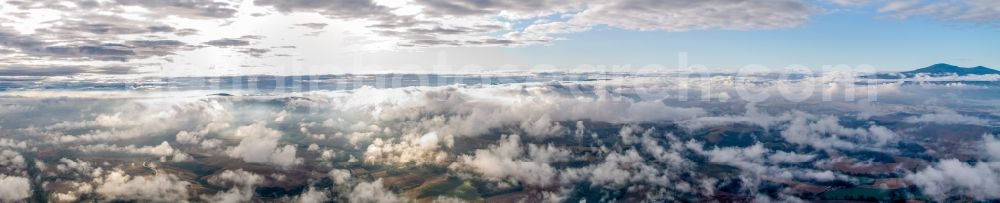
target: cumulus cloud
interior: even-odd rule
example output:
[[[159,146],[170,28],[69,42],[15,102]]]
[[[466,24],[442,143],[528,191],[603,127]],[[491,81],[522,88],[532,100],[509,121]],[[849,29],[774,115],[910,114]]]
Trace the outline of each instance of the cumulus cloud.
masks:
[[[189,194],[187,189],[190,183],[186,181],[180,180],[175,175],[164,173],[159,173],[149,176],[133,176],[119,170],[115,170],[109,172],[95,181],[96,187],[95,192],[111,200],[125,200],[146,201],[171,202],[186,201]]]
[[[641,158],[635,151],[628,151],[623,154],[617,153],[613,153],[607,156],[607,158],[601,163],[592,168],[589,174],[590,176],[589,181],[595,184],[610,187],[622,187],[629,183],[634,177],[632,171],[626,169],[640,162]]]
[[[403,135],[400,139],[399,143],[396,143],[378,138],[371,143],[367,148],[364,155],[365,160],[369,162],[384,163],[399,163],[403,164],[410,163],[439,163],[445,160],[449,154],[439,149],[443,139],[436,132],[431,132],[420,136],[417,136],[413,134]]]
[[[801,163],[811,161],[815,159],[817,155],[811,154],[801,154],[792,152],[778,151],[768,156],[768,160],[773,163]]]
[[[31,196],[32,190],[30,184],[29,179],[23,177],[0,175],[0,200],[7,202],[13,202],[20,201],[27,198]]]
[[[209,202],[230,203],[235,203],[251,201],[253,197],[253,191],[250,191],[238,188],[232,188],[226,191],[217,193],[213,195],[205,195],[201,196],[201,200],[202,199]]]
[[[876,146],[881,146],[899,137],[896,133],[882,126],[873,125],[868,128],[849,128],[841,125],[839,118],[835,117],[827,116],[819,118],[808,118],[815,116],[809,115],[799,115],[789,123],[789,125],[785,130],[781,131],[781,135],[789,142],[798,144],[809,145],[818,148],[833,148],[850,149],[858,147],[858,143]],[[811,122],[808,120],[816,120]],[[858,142],[851,142],[853,140]]]
[[[243,187],[252,187],[259,184],[263,183],[264,177],[254,173],[242,170],[241,168],[236,170],[227,170],[222,172],[217,175],[210,178],[211,181],[225,183],[234,184]]]
[[[943,160],[925,169],[912,174],[907,175],[906,179],[911,181],[920,188],[924,193],[933,197],[939,201],[953,195],[968,195],[979,200],[992,199],[1000,198],[1000,194],[994,192],[1000,190],[1000,164],[993,162],[984,162],[968,164],[954,159]]]
[[[187,154],[175,149],[165,141],[159,145],[155,146],[148,146],[138,147],[131,145],[122,147],[115,145],[100,144],[96,145],[89,145],[77,146],[76,148],[85,153],[110,152],[115,153],[126,153],[157,156],[165,159],[169,156],[171,161],[186,161],[190,158]]]
[[[927,123],[950,124],[982,125],[983,126],[989,125],[989,121],[979,118],[971,116],[962,115],[955,111],[947,109],[939,109],[933,113],[922,114],[918,116],[907,117],[904,121],[910,123]]]
[[[553,161],[565,158],[569,153],[551,146],[545,147],[538,147],[533,144],[529,144],[531,151],[527,152],[522,146],[519,135],[509,135],[500,140],[497,145],[493,145],[487,149],[476,150],[473,155],[463,155],[459,157],[460,161],[450,167],[456,169],[468,168],[488,178],[501,181],[509,181],[513,183],[520,183],[537,186],[547,186],[553,183],[557,170],[548,164]],[[529,155],[535,155],[530,158]]]
[[[11,150],[7,149],[0,149],[0,171],[6,171],[15,173],[20,173],[26,167],[26,163],[24,158],[21,154],[16,151]]]
[[[348,202],[380,203],[393,203],[406,202],[402,198],[398,196],[394,193],[388,190],[383,187],[382,178],[372,182],[363,182],[356,185],[347,196]]]
[[[226,153],[230,156],[236,158],[240,158],[246,162],[259,163],[268,163],[273,164],[287,168],[302,162],[301,158],[296,158],[296,147],[293,145],[285,145],[279,148],[279,140],[282,136],[282,132],[265,127],[263,124],[258,123],[252,125],[244,126],[237,128],[234,136],[238,137],[242,139],[238,145],[227,149]]]
[[[317,188],[310,187],[308,190],[293,199],[293,202],[302,203],[320,203],[329,201],[329,196],[328,192]]]
[[[61,173],[67,173],[74,172],[80,174],[89,176],[96,171],[95,170],[95,166],[89,162],[82,161],[78,160],[73,160],[65,158],[61,158],[56,166],[56,170]],[[99,170],[95,173],[100,173],[101,171]]]
[[[4,138],[0,138],[0,147],[5,147],[15,149],[24,149],[28,148],[28,145],[26,141],[20,141],[12,139]]]
[[[994,135],[990,134],[984,134],[982,137],[983,139],[981,148],[985,151],[988,158],[994,161],[1000,161],[1000,141]]]
[[[347,184],[350,179],[351,179],[351,174],[349,170],[341,169],[333,169],[328,172],[328,176],[333,180],[334,184]]]
[[[240,169],[235,170],[226,170],[209,178],[209,182],[215,184],[226,186],[230,186],[230,189],[225,191],[221,191],[213,195],[202,195],[201,199],[211,202],[233,202],[231,203],[251,201],[253,197],[256,186],[264,183],[266,177]]]

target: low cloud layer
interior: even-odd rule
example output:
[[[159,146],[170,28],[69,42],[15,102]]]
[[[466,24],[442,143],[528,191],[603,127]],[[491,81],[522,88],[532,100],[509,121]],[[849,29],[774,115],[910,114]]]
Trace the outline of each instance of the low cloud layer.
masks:
[[[274,201],[353,201],[404,202],[414,200],[564,201],[637,200],[669,201],[724,200],[720,193],[742,198],[781,200],[836,198],[815,195],[851,187],[876,188],[912,195],[884,198],[909,198],[919,194],[938,199],[960,196],[983,200],[999,198],[991,194],[996,173],[996,114],[992,110],[994,86],[923,83],[892,81],[844,89],[847,80],[821,79],[823,85],[814,85],[811,80],[777,80],[762,76],[684,78],[667,75],[642,75],[605,80],[526,83],[397,87],[279,93],[242,90],[208,95],[204,90],[130,92],[114,90],[72,91],[74,96],[48,91],[7,91],[0,95],[0,113],[10,116],[0,120],[0,169],[5,197],[24,199],[38,195],[61,200],[207,201],[211,202]],[[926,101],[921,99],[943,91],[958,92],[979,102]],[[818,94],[788,99],[782,92],[811,88]],[[755,83],[753,94],[741,93],[748,83]],[[874,183],[859,182],[859,177],[874,177]],[[775,96],[761,99],[761,93]]]

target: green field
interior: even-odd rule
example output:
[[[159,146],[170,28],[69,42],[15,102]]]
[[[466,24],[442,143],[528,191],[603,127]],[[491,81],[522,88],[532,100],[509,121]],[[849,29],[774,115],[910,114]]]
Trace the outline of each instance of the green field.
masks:
[[[822,193],[820,196],[821,199],[828,200],[887,200],[891,199],[892,190],[888,190],[856,187],[854,188],[838,189]]]
[[[422,190],[419,196],[420,197],[448,196],[460,198],[466,200],[475,201],[482,200],[482,196],[474,186],[472,186],[471,182],[454,177],[449,177],[446,181],[430,186]]]

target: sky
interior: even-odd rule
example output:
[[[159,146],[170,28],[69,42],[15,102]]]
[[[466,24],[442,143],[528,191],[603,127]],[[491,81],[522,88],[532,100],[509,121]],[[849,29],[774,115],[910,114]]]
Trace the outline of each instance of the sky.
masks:
[[[754,64],[774,68],[801,65],[817,71],[836,64],[851,67],[870,66],[881,71],[911,70],[937,63],[1000,68],[1000,1],[988,0],[628,0],[617,1],[571,0],[508,1],[492,0],[187,0],[182,1],[134,0],[64,1],[36,0],[28,1],[3,1],[0,6],[0,77],[36,77],[54,78],[249,75],[289,75],[408,72],[433,73],[475,73],[495,71],[595,71],[668,70],[687,65],[702,65],[713,71],[737,70]]]

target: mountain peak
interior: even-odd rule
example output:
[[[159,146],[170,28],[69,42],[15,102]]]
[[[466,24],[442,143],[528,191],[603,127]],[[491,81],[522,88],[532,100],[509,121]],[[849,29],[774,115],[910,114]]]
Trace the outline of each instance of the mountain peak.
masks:
[[[928,67],[949,67],[960,68],[960,67],[953,65],[945,63],[936,63],[938,64],[934,64]]]
[[[944,63],[939,63],[926,67],[911,71],[903,72],[903,74],[909,75],[913,75],[921,73],[933,75],[944,75],[948,74],[965,75],[975,75],[996,74],[1000,74],[1000,71],[999,71],[982,66],[978,66],[970,68],[966,68]]]

